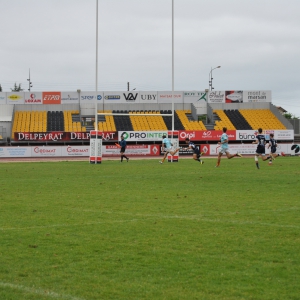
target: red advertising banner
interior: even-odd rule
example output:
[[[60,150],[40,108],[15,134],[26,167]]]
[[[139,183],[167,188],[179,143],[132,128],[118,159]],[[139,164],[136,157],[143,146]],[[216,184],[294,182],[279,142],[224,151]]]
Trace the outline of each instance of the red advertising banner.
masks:
[[[83,140],[88,141],[90,138],[90,133],[88,132],[15,132],[14,135],[14,140],[17,141],[78,141],[76,140],[81,141]],[[117,132],[103,132],[102,138],[105,140],[116,140],[117,138]]]
[[[183,141],[187,138],[188,138],[192,141],[219,141],[223,132],[220,130],[208,130],[204,131],[179,131],[179,141]],[[234,130],[228,130],[227,133],[229,140],[236,140],[236,131]]]
[[[42,94],[43,104],[61,104],[61,92],[43,92]]]

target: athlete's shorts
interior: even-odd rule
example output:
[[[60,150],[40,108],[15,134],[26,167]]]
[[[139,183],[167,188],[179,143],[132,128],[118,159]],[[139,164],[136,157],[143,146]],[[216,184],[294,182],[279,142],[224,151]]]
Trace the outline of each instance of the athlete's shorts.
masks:
[[[272,154],[276,153],[276,146],[271,146],[271,153],[274,153]]]
[[[230,151],[229,150],[228,148],[222,148],[222,146],[219,150],[219,154],[227,154],[225,153]]]
[[[121,147],[120,152],[120,153],[124,153],[126,148],[127,147]]]
[[[265,146],[263,146],[259,145],[256,150],[256,154],[263,155],[265,155]]]

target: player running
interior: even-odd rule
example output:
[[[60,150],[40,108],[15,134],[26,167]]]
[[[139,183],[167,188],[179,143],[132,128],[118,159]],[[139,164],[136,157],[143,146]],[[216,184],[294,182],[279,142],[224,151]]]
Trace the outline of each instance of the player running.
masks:
[[[180,148],[179,148],[175,150],[174,151],[172,147],[173,145],[169,139],[167,138],[165,134],[161,137],[163,138],[162,145],[162,147],[165,152],[163,159],[158,163],[162,164],[165,160],[169,152],[173,157],[177,152],[178,152]]]
[[[278,153],[276,153],[277,147],[277,142],[274,138],[274,134],[272,132],[270,135],[270,139],[268,145],[267,143],[267,148],[271,148],[270,150],[270,154],[271,158],[269,163],[272,163],[272,160],[275,160],[275,158],[281,155],[281,156],[285,156],[285,153],[284,152]]]
[[[257,144],[257,147],[255,157],[255,162],[258,170],[260,168],[259,166],[258,159],[259,155],[261,157],[263,161],[265,161],[271,158],[272,159],[271,155],[265,158],[265,150],[266,140],[265,135],[262,134],[262,128],[259,128],[258,131],[258,136],[257,134],[256,139],[253,143],[252,141],[253,144]]]
[[[220,142],[217,143],[222,146],[220,148],[219,150],[217,164],[215,167],[219,167],[220,165],[221,158],[223,154],[226,154],[227,158],[230,159],[234,157],[242,157],[242,155],[237,152],[236,154],[230,154],[229,150],[228,141],[227,129],[225,126],[223,129],[223,134],[222,134]]]
[[[188,148],[186,149],[192,149],[193,151],[193,159],[200,162],[202,165],[204,162],[204,161],[200,159],[201,155],[202,155],[205,153],[203,152],[200,153],[200,149],[198,145],[197,147],[193,142],[191,142],[189,138],[186,138],[185,141],[188,145]]]

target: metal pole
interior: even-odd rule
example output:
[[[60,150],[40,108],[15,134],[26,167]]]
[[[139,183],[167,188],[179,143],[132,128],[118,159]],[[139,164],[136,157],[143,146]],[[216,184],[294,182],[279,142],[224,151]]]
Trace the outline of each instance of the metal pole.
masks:
[[[95,78],[96,76],[95,89],[95,94],[96,92],[95,99],[95,129],[97,132],[98,128],[98,121],[97,108],[98,84],[98,0],[96,2],[96,71]]]
[[[172,131],[174,131],[174,0],[172,0]]]

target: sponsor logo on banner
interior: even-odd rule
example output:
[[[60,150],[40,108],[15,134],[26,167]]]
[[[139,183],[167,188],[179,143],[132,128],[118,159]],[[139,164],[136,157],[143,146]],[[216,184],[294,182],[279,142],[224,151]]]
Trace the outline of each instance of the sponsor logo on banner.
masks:
[[[32,93],[29,95],[29,99],[26,99],[25,97],[25,103],[40,104],[42,103],[42,99],[37,97],[36,98],[36,94]]]
[[[246,93],[247,101],[250,102],[266,102],[268,101],[267,96],[267,92],[265,91],[247,91]]]
[[[193,97],[194,98],[198,98],[197,101],[197,102],[200,101],[205,101],[206,103],[207,99],[206,100],[207,93],[205,92],[184,92],[184,94],[183,94],[185,98]]]
[[[43,92],[42,95],[43,100],[43,104],[61,104],[61,92]]]
[[[138,93],[135,93],[135,95],[132,93],[128,93],[127,95],[124,93],[123,92],[124,97],[127,102],[135,102],[137,97]]]
[[[294,130],[276,130],[274,133],[274,135],[275,139],[280,140],[294,140]]]
[[[140,99],[143,101],[157,101],[157,95],[155,94],[141,94]]]
[[[89,146],[87,147],[70,146],[68,146],[66,150],[69,156],[70,155],[75,155],[88,154],[89,152]]]
[[[11,94],[13,95],[9,95],[8,98],[13,101],[17,101],[21,99],[22,97],[21,96],[16,94]]]
[[[242,103],[243,101],[243,92],[241,91],[225,91],[226,98],[225,101],[227,103]]]
[[[179,131],[179,139],[180,141],[184,141],[187,137],[188,138],[195,141],[219,141],[223,132],[220,130],[209,130],[207,131]],[[236,140],[236,132],[233,130],[228,130],[227,133],[229,140]]]
[[[225,93],[220,91],[211,91],[213,92],[209,92],[208,97],[208,103],[224,103],[225,101]]]
[[[120,141],[122,135],[126,141],[153,141],[162,140],[162,137],[165,133],[167,136],[167,132],[165,131],[152,131],[131,131],[125,132],[119,131],[119,139]]]
[[[103,98],[106,100],[120,100],[121,98],[121,96],[119,95],[107,95]]]
[[[82,101],[90,101],[94,100],[94,97],[96,96],[92,95],[82,95],[81,98]],[[97,95],[97,100],[99,100],[97,101],[102,100],[102,96],[101,95]]]
[[[237,130],[236,133],[236,140],[255,140],[258,133],[257,131],[253,130]]]

